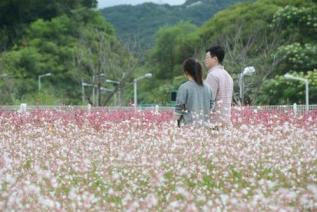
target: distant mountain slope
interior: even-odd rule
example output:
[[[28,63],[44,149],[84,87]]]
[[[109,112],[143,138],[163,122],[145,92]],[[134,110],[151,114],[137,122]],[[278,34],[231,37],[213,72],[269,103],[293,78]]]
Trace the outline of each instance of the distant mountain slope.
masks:
[[[102,9],[101,11],[108,21],[112,23],[116,30],[118,35],[122,41],[130,45],[137,43],[138,46],[133,46],[134,49],[147,49],[153,46],[155,32],[162,26],[173,25],[181,21],[190,21],[196,25],[200,25],[211,17],[216,13],[221,10],[236,3],[244,2],[253,0],[188,0],[182,5],[176,6],[172,6],[165,4],[161,5],[150,3],[146,3],[134,6],[128,5],[116,6]]]

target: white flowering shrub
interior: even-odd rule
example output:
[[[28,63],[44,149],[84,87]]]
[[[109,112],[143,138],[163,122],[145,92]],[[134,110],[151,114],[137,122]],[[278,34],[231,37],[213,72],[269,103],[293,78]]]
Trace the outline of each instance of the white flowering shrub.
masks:
[[[282,46],[277,49],[276,56],[281,59],[281,63],[280,67],[289,67],[284,69],[288,71],[286,72],[293,71],[306,70],[311,70],[317,67],[317,44],[308,43],[304,44],[303,45],[297,42],[291,44]]]
[[[285,7],[280,9],[274,14],[273,19],[273,25],[278,27],[285,28],[290,28],[299,27],[307,30],[310,32],[317,32],[317,20],[316,5],[313,7],[295,7],[289,5]]]

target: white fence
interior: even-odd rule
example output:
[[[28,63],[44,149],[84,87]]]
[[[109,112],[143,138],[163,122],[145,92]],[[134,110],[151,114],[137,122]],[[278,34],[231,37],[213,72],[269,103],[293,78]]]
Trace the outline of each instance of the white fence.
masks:
[[[262,111],[274,111],[289,112],[291,111],[295,113],[304,113],[306,110],[306,105],[299,105],[293,104],[295,105],[273,105],[255,106],[251,106],[249,107],[253,110]],[[316,110],[317,110],[317,105],[309,105],[309,111]]]
[[[138,110],[151,110],[156,112],[161,111],[173,111],[175,107],[165,107],[156,105],[151,107],[140,107],[136,108],[132,107],[92,107],[91,105],[81,106],[56,106],[34,105],[20,104],[22,105],[4,106],[0,106],[0,111],[24,112],[28,111],[29,112],[35,110],[46,110],[69,111],[79,110],[94,111],[109,111],[107,112],[116,111],[129,111],[137,109]],[[299,105],[293,104],[295,105],[276,105],[254,106],[244,106],[246,107],[235,106],[232,108],[239,110],[249,109],[259,111],[275,111],[288,112],[292,112],[300,114],[306,111],[306,105]],[[309,108],[310,111],[317,110],[317,105],[310,105]]]

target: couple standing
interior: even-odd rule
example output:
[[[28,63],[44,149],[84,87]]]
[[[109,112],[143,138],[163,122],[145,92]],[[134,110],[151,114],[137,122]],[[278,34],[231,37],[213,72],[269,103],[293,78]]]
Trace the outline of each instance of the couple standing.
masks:
[[[214,125],[218,127],[223,126],[227,127],[231,126],[231,106],[233,91],[233,82],[232,78],[222,65],[225,54],[224,49],[219,46],[214,46],[206,50],[205,61],[204,60],[205,65],[208,70],[207,78],[203,82],[202,73],[202,65],[194,59],[190,58],[185,60],[183,64],[183,70],[188,80],[180,86],[177,94],[175,112],[179,124],[189,124],[194,122],[209,121]]]

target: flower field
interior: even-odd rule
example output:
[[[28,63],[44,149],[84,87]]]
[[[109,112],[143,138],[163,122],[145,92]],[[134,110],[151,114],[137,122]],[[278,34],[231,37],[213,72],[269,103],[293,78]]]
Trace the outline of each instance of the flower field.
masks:
[[[292,211],[317,211],[317,110],[302,115],[273,111],[268,112],[254,111],[247,109],[233,110],[233,127],[229,129],[212,130],[211,128],[190,126],[177,128],[170,111],[156,113],[149,111],[138,112],[132,111],[96,111],[92,112],[78,111],[38,110],[26,113],[0,112],[0,211],[24,210],[31,211],[84,211],[88,210],[101,211],[140,211],[271,211],[283,210]]]

